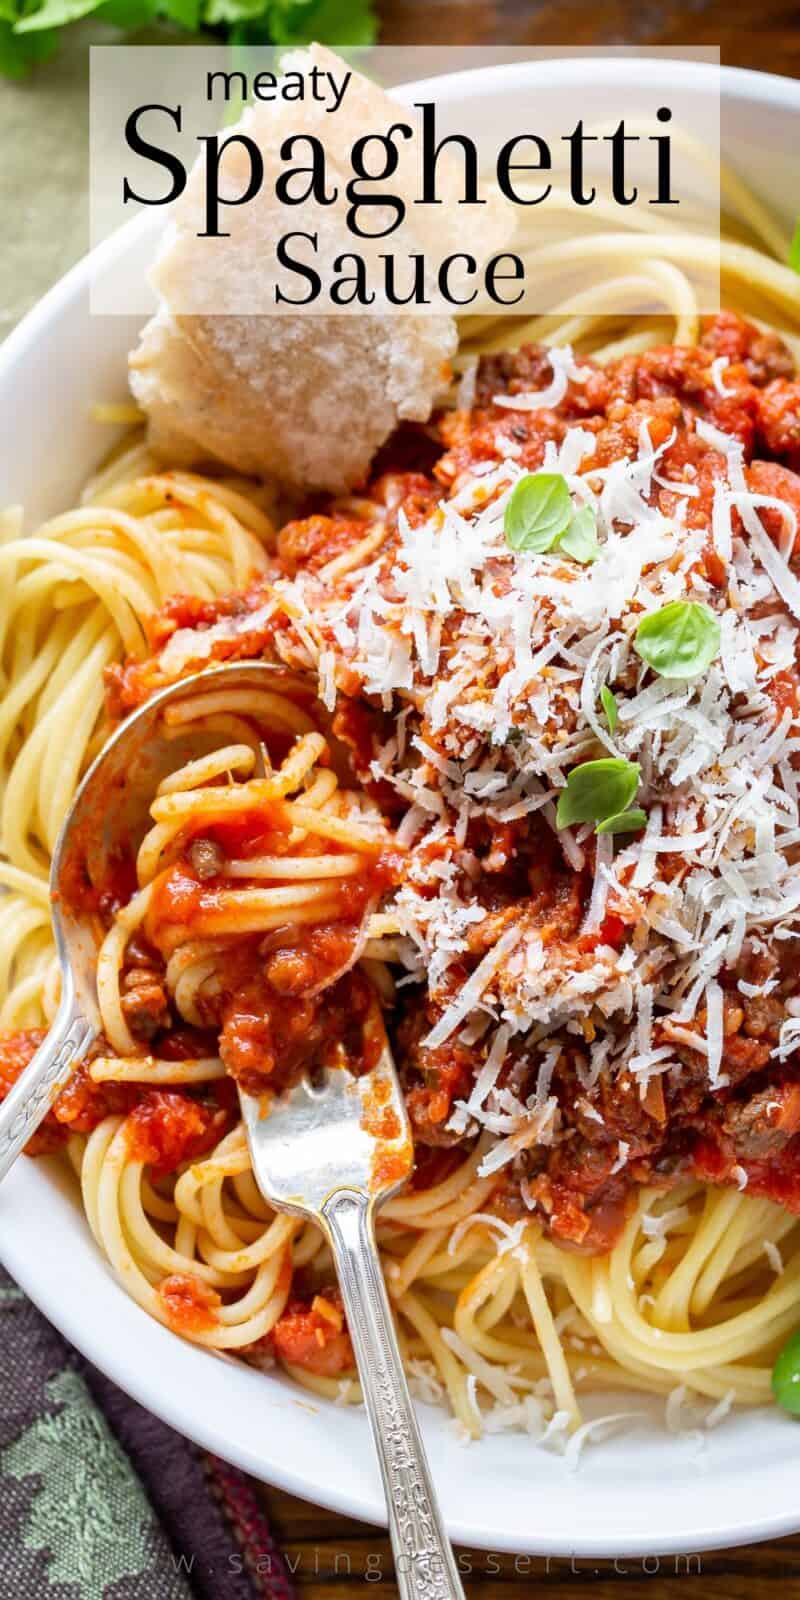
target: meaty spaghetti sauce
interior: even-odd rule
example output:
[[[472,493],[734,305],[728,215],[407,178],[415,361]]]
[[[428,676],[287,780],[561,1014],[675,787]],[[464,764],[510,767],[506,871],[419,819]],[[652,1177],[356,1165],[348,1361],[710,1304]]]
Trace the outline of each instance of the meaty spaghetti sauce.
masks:
[[[102,1034],[93,1044],[86,1060],[78,1066],[26,1149],[29,1154],[53,1154],[73,1134],[88,1135],[108,1116],[128,1116],[128,1136],[132,1158],[149,1166],[156,1177],[175,1172],[208,1152],[233,1125],[234,1096],[228,1083],[215,1083],[197,1091],[147,1088],[137,1084],[93,1080],[90,1063],[109,1050]],[[44,1029],[27,1029],[4,1035],[0,1041],[0,1091],[7,1094],[45,1037]],[[164,1058],[176,1060],[208,1049],[208,1041],[188,1038],[186,1032],[175,1029],[158,1041]]]
[[[177,597],[157,617],[149,659],[108,669],[110,711],[121,716],[163,683],[213,662],[264,656],[315,674],[356,778],[393,826],[405,854],[379,885],[368,953],[404,979],[387,1001],[389,1026],[419,1147],[457,1148],[491,1134],[479,1171],[495,1177],[494,1203],[512,1215],[534,1213],[559,1241],[585,1251],[606,1251],[619,1235],[630,1194],[642,1183],[668,1187],[689,1176],[770,1196],[800,1212],[800,1079],[795,1054],[798,818],[797,518],[800,508],[800,385],[783,341],[726,312],[705,321],[697,348],[661,347],[605,365],[536,346],[479,361],[472,408],[448,411],[383,451],[373,478],[355,500],[306,508],[281,531],[270,571],[242,594],[216,603]],[[360,1013],[366,977],[307,1001],[301,972],[339,957],[322,949],[331,932],[318,928],[288,941],[257,941],[230,955],[248,969],[209,1018],[227,1068],[244,1081],[276,1069],[278,1038],[296,1065],[304,1039],[327,1050]],[[575,509],[590,506],[598,544],[580,560],[561,547],[512,550],[504,534],[504,507],[521,477],[543,471],[564,481]],[[147,920],[148,945],[129,972],[128,1006],[142,1037],[165,1024],[160,986],[169,921],[214,892],[213,849],[202,871],[190,849]],[[559,827],[555,804],[577,767],[598,759],[637,764],[639,827],[621,835],[597,833],[592,821]],[[675,602],[704,607],[719,639],[709,664],[681,679],[656,672],[635,649],[640,621]]]
[[[220,940],[213,983],[197,992],[198,1019],[217,1036],[219,1053],[228,1072],[249,1092],[284,1088],[304,1073],[340,1065],[366,1069],[363,1029],[372,998],[371,986],[361,971],[352,970],[365,911],[397,877],[401,856],[392,850],[367,861],[364,869],[334,885],[325,920],[280,924],[267,934],[238,935],[229,902],[225,863],[233,857],[241,867],[268,852],[278,851],[278,861],[289,854],[290,828],[277,829],[274,814],[245,817],[234,831],[230,825],[202,824],[198,835],[158,882],[147,912],[146,929],[163,965],[179,946],[210,935]]]

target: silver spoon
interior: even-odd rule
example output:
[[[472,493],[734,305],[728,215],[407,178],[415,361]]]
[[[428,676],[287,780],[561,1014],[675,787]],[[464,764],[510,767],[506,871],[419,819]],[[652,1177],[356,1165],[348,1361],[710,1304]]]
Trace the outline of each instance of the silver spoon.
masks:
[[[442,1520],[399,1353],[375,1241],[374,1210],[402,1186],[414,1165],[410,1126],[377,1004],[367,1018],[378,1063],[361,1077],[339,1067],[313,1085],[306,1079],[277,1097],[238,1093],[255,1176],[263,1196],[277,1209],[315,1221],[327,1237],[336,1265],[363,1393],[381,1471],[400,1600],[463,1600],[463,1589]],[[61,1003],[48,1035],[0,1107],[0,1180],[33,1134],[101,1028],[96,989],[96,940],[90,917],[77,915],[65,890],[70,874],[85,860],[93,881],[105,882],[110,863],[133,852],[149,826],[149,802],[162,778],[219,741],[196,725],[163,731],[164,706],[213,686],[297,683],[297,678],[276,665],[255,662],[213,668],[186,678],[156,694],[117,729],[84,777],[56,842],[50,878],[53,923],[62,981]]]

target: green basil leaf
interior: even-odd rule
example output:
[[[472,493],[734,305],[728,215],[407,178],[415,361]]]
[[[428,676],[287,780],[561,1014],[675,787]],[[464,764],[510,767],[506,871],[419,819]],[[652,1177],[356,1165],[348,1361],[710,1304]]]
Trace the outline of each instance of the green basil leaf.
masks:
[[[581,764],[569,773],[566,786],[562,791],[558,802],[556,819],[558,828],[582,822],[598,823],[626,812],[637,791],[640,778],[640,765],[622,758],[602,758]]]
[[[612,691],[604,684],[600,690],[600,698],[607,720],[609,731],[613,736],[618,723],[618,710],[616,698]]]
[[[584,505],[573,517],[565,533],[561,535],[558,546],[564,552],[583,564],[593,562],[599,554],[596,515],[592,507]]]
[[[572,518],[572,504],[567,483],[561,474],[539,472],[522,477],[513,490],[505,510],[504,526],[507,543],[512,550],[539,553],[547,552],[567,529]]]
[[[800,217],[798,217],[790,247],[788,259],[788,264],[796,273],[800,273]]]
[[[647,814],[642,809],[632,809],[607,818],[596,826],[597,834],[614,834],[639,831],[645,827],[647,820]]]
[[[699,602],[675,601],[644,617],[637,630],[634,645],[639,656],[659,675],[668,678],[691,678],[704,672],[719,653],[721,636],[719,623],[709,607]]]

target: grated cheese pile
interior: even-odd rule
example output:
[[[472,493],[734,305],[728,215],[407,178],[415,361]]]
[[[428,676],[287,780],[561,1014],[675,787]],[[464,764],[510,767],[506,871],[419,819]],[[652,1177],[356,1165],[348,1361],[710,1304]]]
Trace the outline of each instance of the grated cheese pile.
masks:
[[[800,614],[800,585],[787,560],[796,532],[796,514],[787,502],[749,490],[741,445],[705,421],[695,421],[696,435],[719,458],[710,526],[692,527],[686,517],[699,492],[692,463],[674,480],[664,459],[676,435],[655,449],[645,420],[634,456],[582,474],[596,437],[579,425],[568,426],[560,444],[547,442],[542,470],[564,475],[575,507],[595,510],[600,548],[597,560],[584,566],[562,554],[514,552],[504,538],[504,508],[523,471],[511,436],[503,460],[476,461],[418,526],[399,511],[397,540],[333,582],[308,570],[274,583],[274,598],[295,623],[292,664],[318,669],[325,704],[354,683],[394,718],[394,732],[373,760],[372,777],[389,782],[407,807],[399,838],[411,848],[406,880],[376,920],[370,954],[390,948],[411,978],[425,974],[436,1020],[424,1044],[483,1043],[485,1060],[469,1098],[457,1104],[449,1125],[455,1134],[485,1128],[495,1137],[480,1171],[495,1172],[527,1149],[559,1139],[560,1111],[550,1085],[565,1029],[580,1043],[582,1088],[588,1093],[603,1075],[631,1074],[644,1098],[653,1077],[682,1072],[682,1049],[702,1057],[711,1093],[725,1087],[723,973],[749,949],[771,951],[800,934],[799,717],[774,691],[777,675],[794,672]],[[590,890],[579,940],[546,946],[529,907],[515,907],[473,957],[471,939],[488,918],[473,889],[482,867],[468,846],[469,824],[481,816],[497,830],[525,818],[552,831],[569,867],[588,872]],[[556,801],[571,767],[604,754],[637,761],[643,774],[637,801],[649,818],[642,834],[596,837],[592,825],[557,830]],[[642,616],[676,600],[702,601],[716,613],[721,629],[720,656],[691,681],[656,677],[635,654],[632,641]],[[567,349],[552,353],[553,382],[538,394],[498,398],[519,411],[557,404],[569,381],[581,384],[583,372]],[[776,1053],[782,1060],[800,1041],[800,1018],[786,1015]],[[605,684],[617,698],[618,722],[612,735],[599,700]],[[524,1040],[524,1072],[502,1074],[509,1047]],[[711,582],[702,561],[710,545],[725,573],[722,588]],[[627,929],[621,946],[602,935],[612,916]],[[765,531],[761,513],[778,514],[783,532],[776,541]],[[674,490],[669,516],[653,504],[660,486]],[[740,981],[742,1005],[770,990]],[[620,1140],[615,1171],[626,1164],[628,1146]]]

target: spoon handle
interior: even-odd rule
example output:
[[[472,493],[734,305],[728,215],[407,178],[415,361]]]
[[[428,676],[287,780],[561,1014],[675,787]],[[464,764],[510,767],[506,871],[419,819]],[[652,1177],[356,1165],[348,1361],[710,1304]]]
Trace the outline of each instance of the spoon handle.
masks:
[[[0,1106],[0,1182],[4,1178],[21,1150],[35,1132],[95,1036],[96,1029],[79,1011],[71,984],[65,981],[61,1002],[48,1034]]]
[[[465,1600],[453,1552],[441,1517],[399,1353],[375,1241],[371,1201],[363,1191],[344,1189],[334,1192],[322,1209],[334,1255],[361,1383],[384,1485],[398,1590],[401,1600]]]

